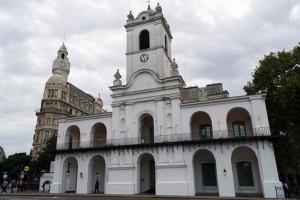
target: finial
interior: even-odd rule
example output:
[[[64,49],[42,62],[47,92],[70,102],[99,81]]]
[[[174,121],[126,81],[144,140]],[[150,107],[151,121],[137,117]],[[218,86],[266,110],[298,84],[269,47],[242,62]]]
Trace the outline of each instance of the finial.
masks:
[[[122,76],[120,75],[119,70],[118,68],[117,71],[114,76],[116,79],[116,80],[120,80]]]
[[[100,99],[100,93],[98,93],[98,99]]]
[[[175,63],[175,59],[173,59],[173,62],[171,64],[172,71],[171,72],[171,76],[178,76],[179,74],[178,69],[177,71],[178,67],[178,66],[176,62]]]
[[[148,10],[150,10],[150,2],[152,1],[148,0],[146,1],[148,4]]]
[[[155,8],[158,13],[161,13],[162,11],[162,9],[160,5],[158,4],[160,3],[157,3],[157,7]]]
[[[114,76],[115,78],[114,82],[113,80],[113,85],[115,86],[119,86],[122,85],[122,81],[120,80],[122,76],[120,75],[119,70],[118,68],[117,71]]]
[[[178,66],[176,62],[175,63],[175,59],[173,59],[173,63],[172,61],[171,66],[173,70],[177,70],[178,68]]]
[[[127,16],[129,20],[133,20],[134,18],[133,14],[132,16],[132,11],[130,11],[130,12]]]

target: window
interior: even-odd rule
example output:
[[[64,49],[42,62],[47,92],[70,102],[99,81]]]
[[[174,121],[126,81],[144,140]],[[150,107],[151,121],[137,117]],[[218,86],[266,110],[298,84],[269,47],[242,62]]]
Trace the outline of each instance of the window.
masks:
[[[67,94],[66,92],[62,91],[61,98],[64,100],[66,100]]]
[[[212,137],[211,125],[209,124],[203,124],[199,126],[200,139],[211,139]]]
[[[234,138],[235,137],[243,137],[247,136],[246,133],[245,122],[241,121],[237,121],[232,123],[233,127]]]
[[[236,165],[238,178],[239,186],[254,186],[253,176],[252,171],[251,163],[249,162],[240,162],[236,163]]]
[[[44,142],[46,142],[48,140],[49,136],[49,132],[50,131],[46,130],[44,136]]]
[[[167,40],[167,36],[165,34],[165,51],[168,52],[168,45]]]
[[[203,186],[217,186],[216,175],[216,171],[215,164],[213,163],[203,163],[202,165],[201,163],[202,178]]]
[[[58,90],[54,89],[49,89],[48,92],[48,98],[52,98],[55,97],[56,99],[58,92]]]
[[[140,39],[139,43],[140,41],[140,50],[149,48],[150,47],[149,34],[148,30],[144,30],[142,31],[141,31],[139,40]]]
[[[36,142],[40,141],[39,140],[39,132],[37,132],[36,137]]]
[[[46,118],[46,124],[50,124],[51,119],[50,118]]]

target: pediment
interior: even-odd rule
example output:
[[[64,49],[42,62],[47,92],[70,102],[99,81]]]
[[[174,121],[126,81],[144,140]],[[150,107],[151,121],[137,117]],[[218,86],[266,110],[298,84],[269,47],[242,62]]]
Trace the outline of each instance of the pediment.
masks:
[[[139,70],[141,71],[137,71],[131,78],[129,82],[126,87],[128,92],[131,91],[139,91],[152,89],[159,88],[163,86],[163,81],[159,79],[158,78],[156,74],[155,74],[150,70]]]

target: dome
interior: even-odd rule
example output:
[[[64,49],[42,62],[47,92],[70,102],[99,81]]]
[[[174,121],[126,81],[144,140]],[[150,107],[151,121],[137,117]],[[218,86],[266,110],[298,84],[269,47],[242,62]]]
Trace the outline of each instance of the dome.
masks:
[[[154,15],[156,12],[156,10],[151,9],[149,5],[148,8],[148,9],[139,13],[137,17],[137,19],[142,18],[144,19],[142,20],[146,19],[144,17],[148,18],[151,16],[149,15]]]
[[[61,85],[66,86],[67,81],[66,80],[62,75],[60,70],[56,70],[53,75],[49,78],[46,84],[55,85]]]

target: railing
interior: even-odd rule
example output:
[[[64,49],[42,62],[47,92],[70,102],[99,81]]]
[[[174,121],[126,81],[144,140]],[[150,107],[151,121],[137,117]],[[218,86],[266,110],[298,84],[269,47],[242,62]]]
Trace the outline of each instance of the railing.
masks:
[[[150,144],[155,144],[172,142],[193,141],[208,141],[224,139],[231,138],[245,138],[265,136],[270,136],[271,134],[270,130],[267,126],[263,128],[247,129],[245,136],[234,136],[234,131],[230,130],[224,130],[216,131],[212,132],[212,135],[207,136],[207,134],[204,138],[201,134],[197,133],[179,134],[161,135],[157,135],[153,137],[146,137],[124,138],[118,139],[102,140],[84,141],[86,142],[63,143],[57,144],[57,150],[73,149],[110,147],[117,146],[131,145]]]
[[[36,110],[36,113],[49,112],[54,112],[64,114],[71,114],[68,110],[64,109],[53,108],[51,107],[47,107],[45,108]]]

